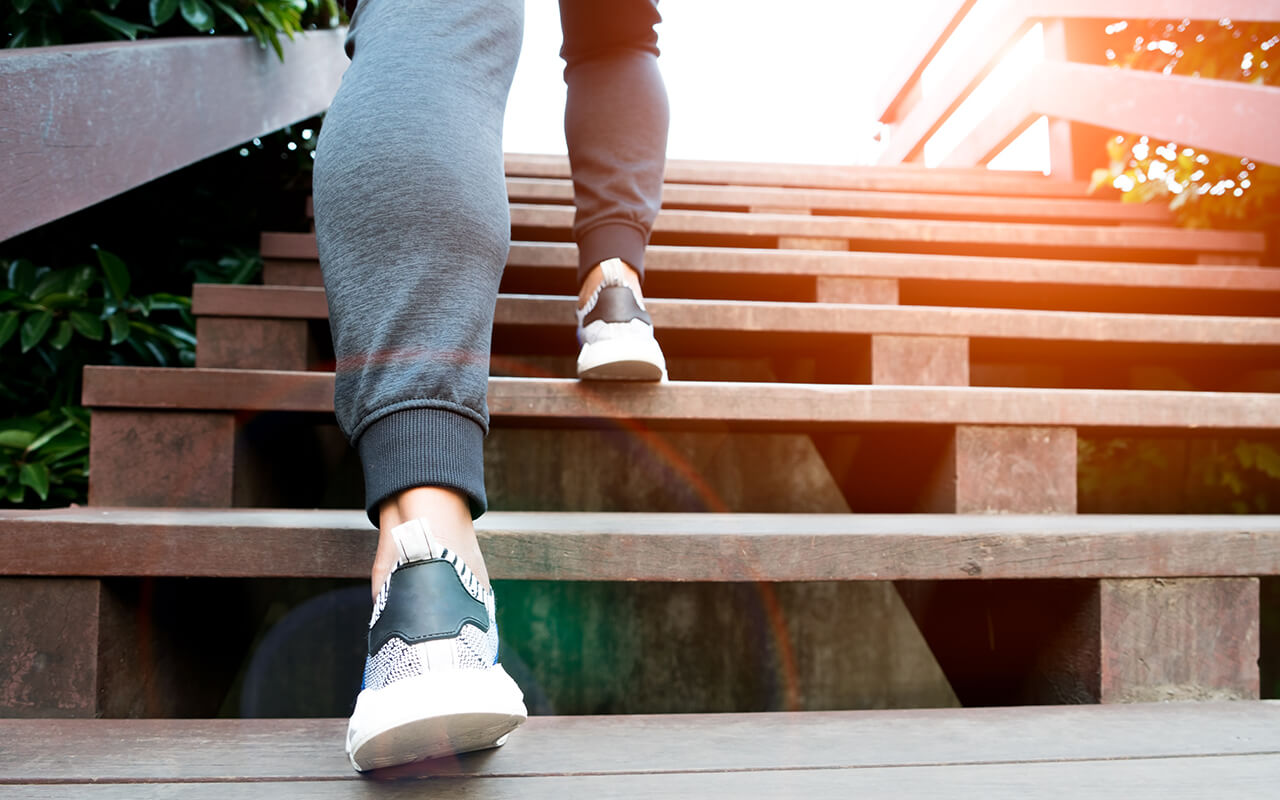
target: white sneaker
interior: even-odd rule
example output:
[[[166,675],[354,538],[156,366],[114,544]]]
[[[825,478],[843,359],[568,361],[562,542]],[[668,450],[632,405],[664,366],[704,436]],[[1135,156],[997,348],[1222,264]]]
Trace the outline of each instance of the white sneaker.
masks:
[[[666,366],[663,354],[655,338],[651,319],[645,309],[643,301],[624,281],[624,262],[618,259],[610,259],[601,263],[603,279],[585,306],[577,311],[578,337],[581,348],[577,362],[577,374],[580,379],[603,380],[661,381],[666,379]]]
[[[528,718],[521,691],[498,662],[498,638],[493,590],[485,588],[459,557],[438,543],[423,520],[411,520],[391,530],[399,551],[398,561],[378,596],[370,623],[368,653],[363,684],[347,731],[346,750],[357,772],[502,745],[510,732]]]

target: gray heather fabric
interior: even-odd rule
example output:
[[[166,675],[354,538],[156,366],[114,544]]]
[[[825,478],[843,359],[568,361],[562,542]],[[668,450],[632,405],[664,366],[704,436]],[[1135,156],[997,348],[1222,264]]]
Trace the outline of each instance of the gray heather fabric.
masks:
[[[510,226],[503,170],[502,122],[522,35],[523,0],[434,3],[417,0],[362,0],[353,16],[346,46],[352,62],[322,126],[313,172],[316,231],[336,357],[335,409],[339,425],[358,449],[364,469],[367,510],[376,526],[378,503],[394,493],[417,485],[453,487],[466,495],[476,517],[485,510],[481,444],[488,425],[486,394],[494,303],[509,247]],[[564,0],[566,79],[571,93],[566,118],[578,209],[575,231],[587,267],[611,257],[622,257],[642,269],[643,249],[659,205],[667,129],[667,98],[656,66],[655,0],[603,3]]]

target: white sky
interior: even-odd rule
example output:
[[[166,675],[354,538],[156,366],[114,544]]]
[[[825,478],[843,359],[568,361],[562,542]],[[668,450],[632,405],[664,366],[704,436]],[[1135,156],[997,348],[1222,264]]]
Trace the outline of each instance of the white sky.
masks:
[[[916,32],[911,22],[930,13],[939,0],[896,0],[888,3],[865,0],[668,0],[659,4],[665,21],[658,27],[662,69],[671,103],[670,158],[847,164],[873,163],[879,146],[872,138],[879,126],[870,107],[878,91],[877,77],[888,73]],[[524,46],[508,106],[504,144],[507,152],[563,153],[563,86],[558,11],[556,0],[527,0]],[[1048,145],[1040,124],[998,160],[1001,168],[1042,169]],[[933,161],[945,154],[934,147],[926,156]],[[971,127],[985,109],[974,108]]]

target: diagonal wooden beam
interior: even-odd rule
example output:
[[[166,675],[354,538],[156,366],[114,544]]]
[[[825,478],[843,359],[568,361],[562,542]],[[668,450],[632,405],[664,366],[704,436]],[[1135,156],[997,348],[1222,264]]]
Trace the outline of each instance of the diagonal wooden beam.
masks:
[[[1280,88],[1276,87],[1061,62],[1045,62],[1036,66],[943,161],[950,166],[971,166],[989,161],[1040,115],[1106,127],[1119,131],[1144,133],[1160,139],[1272,163],[1280,163],[1280,141],[1264,122],[1280,118]]]
[[[1215,19],[1226,17],[1235,20],[1280,21],[1280,7],[1272,0],[1094,0],[979,0],[954,28],[946,43],[935,51],[940,73],[936,86],[926,95],[919,93],[919,77],[898,95],[920,97],[911,107],[901,101],[883,111],[880,120],[894,125],[888,144],[878,160],[886,165],[912,160],[921,154],[925,143],[989,73],[1012,44],[1036,22],[1043,19]]]
[[[348,62],[342,51],[344,29],[304,33],[284,42],[284,63],[249,37],[181,38],[141,42],[98,43],[0,52],[0,204],[0,241],[91,205],[235,145],[323,111],[329,105]]]

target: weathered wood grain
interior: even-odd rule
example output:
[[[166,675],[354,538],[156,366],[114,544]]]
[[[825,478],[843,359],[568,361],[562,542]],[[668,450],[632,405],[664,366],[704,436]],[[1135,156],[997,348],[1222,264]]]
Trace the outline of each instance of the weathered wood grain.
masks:
[[[239,317],[203,316],[197,319],[197,339],[196,366],[211,368],[235,368],[281,370],[307,370],[314,349],[306,321],[294,318],[264,318],[246,314]]]
[[[233,502],[235,422],[233,414],[180,411],[98,409],[93,412],[90,439],[90,461],[89,502],[93,505],[138,505],[147,506],[184,504],[196,507],[227,507]],[[204,390],[217,393],[220,389],[215,385],[207,385]]]
[[[778,164],[714,161],[692,161],[675,159],[666,161],[665,182],[683,183],[915,192],[951,194],[991,194],[1081,198],[1087,195],[1087,182],[1053,181],[1038,173],[993,171],[976,169],[929,169],[916,165],[889,165],[873,167],[805,164]],[[531,154],[506,154],[505,171],[508,177],[551,178],[570,178],[568,158],[564,156]]]
[[[491,574],[508,579],[714,581],[991,579],[1280,575],[1280,516],[1243,516],[716,514],[489,512],[476,523]],[[0,512],[0,563],[5,574],[24,575],[334,577],[364,577],[368,572],[376,536],[362,511],[221,509],[91,508]],[[254,559],[244,559],[244,542],[254,542]]]
[[[65,578],[0,578],[0,717],[93,717],[95,712],[98,681],[98,643],[101,582],[93,579]],[[0,765],[6,761],[6,746],[0,738]]]
[[[1280,395],[1240,393],[911,386],[907,387],[807,384],[721,382],[672,382],[648,385],[588,385],[573,379],[490,378],[488,400],[491,416],[497,420],[544,421],[591,427],[627,419],[648,424],[707,423],[804,429],[886,425],[977,425],[1062,426],[1096,428],[1274,430],[1280,426]],[[98,408],[331,412],[334,406],[332,373],[90,366],[84,368],[83,404]]]
[[[1280,709],[1275,702],[1256,702],[962,709],[562,717],[533,717],[500,749],[390,771],[396,777],[496,777],[747,771],[756,775],[773,770],[1046,763],[1077,763],[1094,759],[1135,760],[1280,754]],[[93,779],[101,782],[270,780],[321,780],[360,783],[342,752],[345,720],[16,720],[0,722],[6,757],[0,761],[0,784]]]

